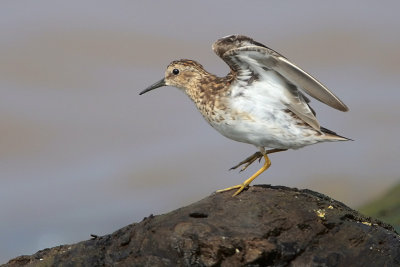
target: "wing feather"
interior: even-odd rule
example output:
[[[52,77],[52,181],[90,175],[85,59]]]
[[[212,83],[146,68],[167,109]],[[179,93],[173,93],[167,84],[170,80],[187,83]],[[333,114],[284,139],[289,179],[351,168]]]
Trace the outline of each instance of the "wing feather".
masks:
[[[348,107],[336,96],[327,88],[317,80],[309,74],[300,68],[289,61],[285,58],[280,58],[276,67],[277,71],[284,75],[287,79],[296,84],[297,84],[308,94],[321,102],[322,102],[333,108],[337,109],[341,111],[349,111]]]
[[[260,64],[259,65],[277,72],[289,82],[312,97],[336,109],[343,111],[348,111],[348,107],[336,96],[327,88],[309,74],[275,51],[255,41],[248,37],[240,35],[231,35],[217,40],[213,45],[214,52],[219,56],[230,66],[232,70],[236,71],[240,70],[241,66],[238,62],[245,60],[252,60],[252,62],[242,62],[251,69],[254,64],[254,61]],[[241,54],[246,54],[246,57],[240,57]],[[307,98],[302,98],[307,102]]]

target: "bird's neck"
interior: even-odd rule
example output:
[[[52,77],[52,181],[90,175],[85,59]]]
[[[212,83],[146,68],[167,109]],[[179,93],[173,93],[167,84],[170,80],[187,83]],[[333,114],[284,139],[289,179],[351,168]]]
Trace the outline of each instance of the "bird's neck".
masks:
[[[224,96],[229,91],[229,87],[234,79],[233,73],[230,73],[224,77],[219,77],[207,72],[197,79],[195,81],[186,91],[190,98],[196,103],[196,99],[201,99],[208,100],[216,96]]]
[[[203,76],[197,80],[195,85],[185,91],[191,99],[196,105],[199,110],[207,121],[209,121],[213,114],[215,109],[225,109],[221,106],[224,102],[223,99],[227,97],[230,92],[229,88],[234,78],[231,73],[224,77],[219,77],[209,73]]]

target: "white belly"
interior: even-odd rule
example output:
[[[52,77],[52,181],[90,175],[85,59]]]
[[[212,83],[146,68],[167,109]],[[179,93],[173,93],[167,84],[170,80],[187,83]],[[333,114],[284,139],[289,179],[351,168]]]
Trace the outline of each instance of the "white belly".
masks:
[[[210,122],[210,125],[223,135],[235,141],[252,144],[258,147],[262,147],[288,149],[293,148],[293,149],[300,148],[304,146],[314,144],[320,141],[315,136],[315,131],[304,127],[300,127],[291,123],[284,118],[286,114],[282,112],[284,114],[278,115],[276,114],[262,120],[253,117],[253,120],[236,118],[238,119],[228,119],[218,122]]]
[[[279,98],[274,97],[270,95],[270,91],[263,88],[248,88],[250,93],[239,96],[235,96],[233,91],[228,101],[229,105],[224,111],[214,110],[218,118],[224,118],[224,120],[209,120],[210,125],[223,135],[236,141],[252,144],[258,147],[263,147],[287,149],[293,148],[294,149],[313,144],[321,141],[316,131],[307,125],[300,125],[291,115],[284,111],[286,108]]]

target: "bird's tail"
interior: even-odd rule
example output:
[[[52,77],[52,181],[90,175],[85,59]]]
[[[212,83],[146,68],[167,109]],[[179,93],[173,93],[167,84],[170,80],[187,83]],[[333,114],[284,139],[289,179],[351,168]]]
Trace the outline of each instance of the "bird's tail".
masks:
[[[324,134],[324,138],[325,140],[336,141],[353,141],[352,139],[344,137],[344,136],[339,135],[332,131],[323,127],[320,127],[321,132],[325,133]]]

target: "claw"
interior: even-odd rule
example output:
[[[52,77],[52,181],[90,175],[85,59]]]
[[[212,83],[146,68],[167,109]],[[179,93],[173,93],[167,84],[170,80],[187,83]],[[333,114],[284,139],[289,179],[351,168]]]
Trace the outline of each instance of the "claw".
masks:
[[[248,157],[244,160],[229,169],[230,170],[236,169],[242,165],[244,165],[240,170],[239,172],[241,172],[247,169],[252,163],[258,159],[259,163],[260,163],[263,156],[263,154],[259,151]],[[271,149],[266,151],[266,154],[270,154],[287,150],[288,149]]]
[[[253,158],[255,159],[252,159],[246,163],[246,165],[241,168],[240,172],[241,172],[247,169],[247,167],[251,165],[257,158]],[[259,163],[261,159],[260,157],[259,161]]]
[[[231,168],[229,169],[231,170],[235,169],[245,164],[246,165],[242,167],[240,171],[241,172],[243,171],[256,160],[259,158],[261,161],[262,156],[263,156],[261,152],[260,153],[259,151],[255,153],[239,163]]]

